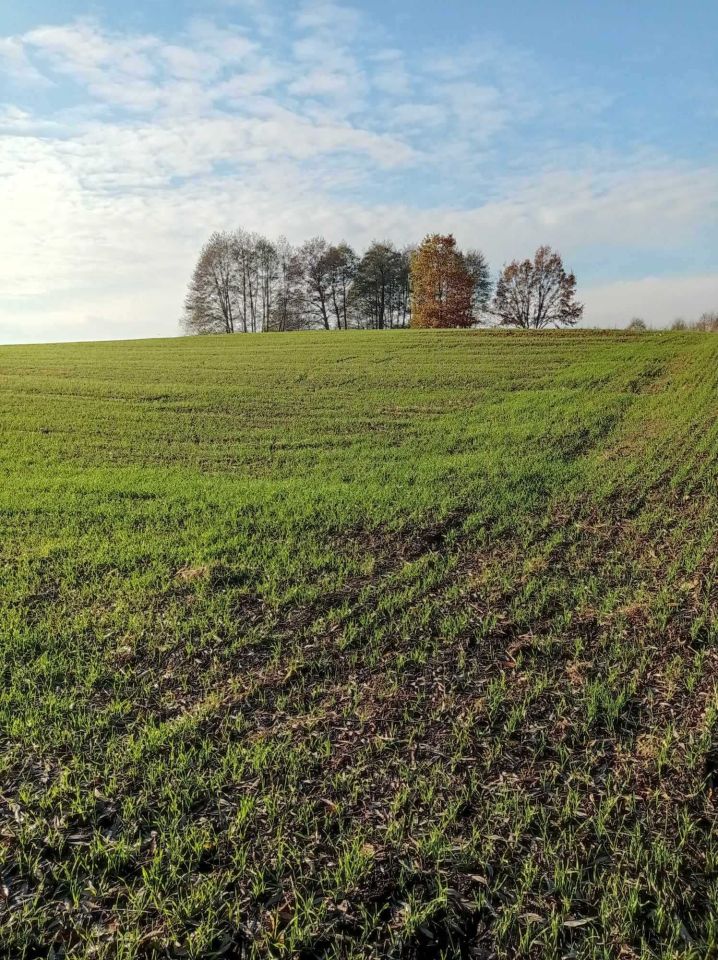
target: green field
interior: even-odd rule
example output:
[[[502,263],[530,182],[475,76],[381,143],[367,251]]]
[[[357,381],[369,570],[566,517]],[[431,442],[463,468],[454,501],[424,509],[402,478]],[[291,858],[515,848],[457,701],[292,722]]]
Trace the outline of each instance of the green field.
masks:
[[[230,337],[0,348],[0,956],[9,958],[262,957],[300,958],[443,957],[707,958],[718,953],[718,337],[707,334],[396,332]]]

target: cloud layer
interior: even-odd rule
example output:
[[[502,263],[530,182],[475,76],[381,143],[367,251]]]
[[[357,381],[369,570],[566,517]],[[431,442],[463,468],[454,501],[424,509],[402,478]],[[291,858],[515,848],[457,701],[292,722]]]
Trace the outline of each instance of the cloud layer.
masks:
[[[462,243],[483,247],[496,269],[508,258],[527,255],[542,241],[557,246],[580,275],[589,322],[616,324],[639,312],[655,324],[716,306],[717,271],[691,252],[716,246],[718,167],[676,160],[640,143],[620,152],[595,149],[595,127],[612,107],[609,93],[556,86],[527,52],[508,48],[500,41],[468,41],[459,52],[437,49],[411,59],[352,8],[313,0],[280,24],[265,4],[243,3],[233,23],[195,20],[182,25],[176,36],[110,31],[91,19],[35,28],[21,35],[0,38],[0,62],[10,94],[0,108],[0,207],[6,213],[0,239],[0,342],[176,334],[184,288],[198,248],[210,230],[240,225],[297,241],[317,233],[363,245],[378,236],[406,242],[433,230],[453,231]]]

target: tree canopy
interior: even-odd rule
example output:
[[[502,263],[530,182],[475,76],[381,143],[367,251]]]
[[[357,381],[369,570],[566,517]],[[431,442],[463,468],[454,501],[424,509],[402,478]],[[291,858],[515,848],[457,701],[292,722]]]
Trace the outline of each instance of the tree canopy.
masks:
[[[492,307],[492,312],[499,324],[529,329],[542,329],[549,326],[574,326],[583,316],[583,306],[575,300],[576,282],[575,274],[565,271],[560,255],[548,246],[541,246],[537,250],[533,260],[513,261],[504,268],[498,280]]]
[[[451,235],[432,234],[426,237],[411,258],[412,306],[412,326],[434,328],[459,327],[470,327],[474,320],[473,310],[476,281],[463,254],[457,248],[455,238]]]
[[[565,270],[560,255],[547,246],[540,247],[532,260],[513,261],[502,269],[492,299],[492,278],[487,260],[479,249],[460,250],[453,235],[428,234],[418,247],[397,247],[390,240],[373,241],[361,256],[345,241],[333,243],[318,235],[295,247],[282,237],[275,242],[259,234],[240,229],[214,233],[203,246],[190,281],[184,305],[183,328],[190,333],[219,333],[285,331],[308,329],[341,330],[364,329],[472,327],[493,320],[499,324],[533,329],[576,324],[583,315],[583,306],[575,300],[576,277]]]

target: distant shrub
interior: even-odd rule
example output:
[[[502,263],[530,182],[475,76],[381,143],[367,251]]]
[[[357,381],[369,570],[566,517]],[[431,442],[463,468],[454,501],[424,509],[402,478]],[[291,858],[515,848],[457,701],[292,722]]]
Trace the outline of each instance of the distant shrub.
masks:
[[[695,329],[706,332],[718,332],[718,311],[704,312],[695,323]]]
[[[631,332],[638,333],[646,332],[648,328],[646,322],[642,318],[638,317],[632,318],[627,327],[627,330]]]
[[[671,330],[680,331],[718,332],[718,311],[711,311],[709,312],[704,312],[697,320],[687,321],[681,318],[675,319],[671,326]]]

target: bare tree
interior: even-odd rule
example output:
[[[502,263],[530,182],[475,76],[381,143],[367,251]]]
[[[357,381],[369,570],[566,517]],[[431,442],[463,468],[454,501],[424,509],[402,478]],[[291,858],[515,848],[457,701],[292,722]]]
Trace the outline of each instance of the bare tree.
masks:
[[[257,318],[259,287],[258,254],[257,250],[258,236],[238,228],[233,235],[233,247],[237,276],[237,281],[240,303],[242,327],[243,332],[256,332],[258,327]]]
[[[473,282],[472,313],[474,323],[481,323],[489,311],[492,291],[492,285],[489,265],[483,253],[475,248],[464,253],[464,262]]]
[[[326,262],[328,269],[328,277],[329,295],[337,329],[349,329],[349,315],[350,295],[357,271],[358,265],[358,256],[346,242],[330,246],[326,254]]]
[[[704,312],[697,320],[689,321],[679,318],[673,321],[670,329],[676,331],[683,331],[718,332],[718,310],[711,312]]]
[[[718,311],[709,311],[703,313],[695,323],[695,329],[704,332],[718,332]]]
[[[391,305],[390,322],[391,327],[405,327],[409,325],[412,311],[411,262],[416,249],[413,245],[405,246],[399,253],[396,262],[396,272],[390,300]]]
[[[560,255],[547,246],[542,246],[537,250],[533,261],[528,259],[522,262],[514,261],[504,268],[498,281],[491,311],[501,324],[530,329],[542,329],[548,326],[574,326],[583,316],[583,306],[575,301],[576,281],[575,274],[565,272]]]
[[[329,244],[322,236],[311,239],[296,249],[282,237],[276,243],[259,234],[239,228],[233,232],[215,232],[203,248],[188,290],[182,324],[188,332],[243,332],[282,331],[315,328],[346,330],[353,326],[374,329],[404,327],[409,324],[412,306],[411,279],[411,261],[415,248],[397,249],[391,242],[373,242],[360,259],[347,242]],[[466,267],[480,289],[472,309],[478,315],[489,295],[488,267],[482,255],[474,250],[464,257]]]
[[[306,312],[303,264],[298,252],[283,237],[276,243],[277,259],[277,280],[271,308],[269,329],[279,332],[298,330],[304,326]]]
[[[277,289],[277,284],[279,277],[279,260],[277,246],[262,236],[257,236],[255,242],[255,258],[257,267],[259,295],[259,307],[258,322],[260,329],[264,331],[269,329],[274,297]]]
[[[234,333],[238,314],[238,306],[233,237],[225,232],[215,232],[202,249],[190,282],[184,305],[183,327],[187,332],[203,334],[214,333]]]
[[[309,319],[311,324],[317,323],[327,330],[331,329],[330,317],[331,303],[331,268],[329,256],[330,248],[326,240],[321,237],[316,237],[305,242],[299,250],[299,254],[303,267],[307,297],[307,304],[310,315]]]
[[[275,311],[275,299],[281,291],[279,247],[260,235],[239,229],[231,233],[214,233],[203,249],[192,278],[185,305],[184,328],[190,332],[259,332],[271,328]]]

